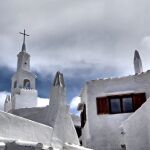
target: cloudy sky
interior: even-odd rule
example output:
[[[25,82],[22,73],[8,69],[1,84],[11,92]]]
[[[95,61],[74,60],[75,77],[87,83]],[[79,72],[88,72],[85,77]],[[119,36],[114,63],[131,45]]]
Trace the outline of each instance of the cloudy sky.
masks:
[[[134,72],[133,67],[133,55],[135,49],[139,50],[143,63],[144,72],[150,68],[150,61],[149,57],[150,45],[150,0],[79,0],[44,0],[40,1],[34,0],[0,0],[0,80],[0,95],[4,96],[8,92],[10,92],[11,77],[16,69],[17,55],[21,49],[22,41],[22,36],[18,34],[25,29],[30,36],[27,39],[26,43],[28,52],[31,56],[31,69],[37,76],[37,87],[39,95],[42,99],[43,104],[47,102],[42,98],[48,98],[52,81],[57,70],[61,71],[64,75],[66,83],[68,103],[75,105],[75,101],[79,101],[78,97],[85,81],[98,78],[123,76],[135,73]],[[74,107],[71,106],[73,112]]]

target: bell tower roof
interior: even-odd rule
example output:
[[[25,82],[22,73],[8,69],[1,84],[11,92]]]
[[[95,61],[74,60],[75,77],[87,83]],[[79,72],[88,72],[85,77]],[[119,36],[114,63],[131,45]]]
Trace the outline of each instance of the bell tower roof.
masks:
[[[24,28],[24,32],[18,32],[23,35],[23,41],[21,53],[20,51],[19,54],[16,56],[18,56],[17,69],[18,70],[23,70],[30,71],[30,56],[26,51],[26,46],[25,41],[26,43],[25,39],[26,41],[26,36],[30,36],[27,34],[26,33]]]
[[[26,36],[30,36],[29,35],[25,33],[25,28],[23,34],[22,32],[18,32],[23,35],[23,41],[22,48],[22,52],[26,52],[26,48],[25,39]]]

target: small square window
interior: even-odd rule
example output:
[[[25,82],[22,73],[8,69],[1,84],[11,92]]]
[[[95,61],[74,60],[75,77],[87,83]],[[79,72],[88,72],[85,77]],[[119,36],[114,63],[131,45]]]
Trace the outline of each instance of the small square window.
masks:
[[[111,98],[110,101],[111,109],[111,113],[121,113],[121,109],[120,98]]]
[[[122,97],[123,108],[123,112],[132,112],[133,110],[133,108],[132,97],[124,97],[123,99]]]

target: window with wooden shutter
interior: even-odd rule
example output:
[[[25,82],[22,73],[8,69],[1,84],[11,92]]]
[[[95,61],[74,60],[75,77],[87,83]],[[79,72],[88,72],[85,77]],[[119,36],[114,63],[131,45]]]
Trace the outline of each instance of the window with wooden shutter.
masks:
[[[100,97],[102,98],[98,98],[96,99],[97,105],[97,114],[108,114],[109,112],[108,100],[107,97]]]
[[[116,95],[104,97],[100,97],[96,98],[97,112],[97,114],[111,114],[126,113],[130,113],[135,111],[146,101],[146,97],[145,93],[129,93],[131,94]]]
[[[133,98],[134,110],[136,110],[140,107],[141,107],[142,104],[146,101],[146,97],[145,93],[136,93],[138,94],[133,94]]]

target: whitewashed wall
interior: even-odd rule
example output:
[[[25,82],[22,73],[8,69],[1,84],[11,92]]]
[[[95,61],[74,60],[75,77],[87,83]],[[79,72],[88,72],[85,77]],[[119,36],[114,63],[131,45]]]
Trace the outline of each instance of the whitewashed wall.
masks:
[[[96,97],[100,97],[104,96],[120,94],[132,92],[138,93],[139,92],[145,92],[147,99],[150,95],[150,71],[148,71],[148,72],[137,75],[130,76],[126,77],[110,79],[104,79],[94,80],[86,83],[85,88],[84,88],[82,93],[81,94],[81,101],[85,103],[87,108],[87,122],[84,129],[82,131],[83,135],[89,134],[89,137],[83,136],[82,135],[83,145],[87,146],[96,150],[102,149],[103,150],[116,150],[120,149],[120,132],[119,127],[123,121],[124,121],[133,113],[115,114],[101,115],[97,115],[96,101]]]
[[[53,130],[51,127],[41,124],[25,119],[11,114],[0,111],[0,140],[12,140],[16,141],[19,140],[29,142],[34,142],[41,143],[48,146],[51,144],[51,139]]]
[[[146,150],[150,149],[150,97],[138,110],[125,121],[122,124],[119,130],[124,132],[124,134],[121,134],[121,144],[124,145],[125,143],[127,150]]]
[[[17,70],[17,72],[13,75],[12,79],[11,90],[12,109],[24,108],[29,107],[29,108],[34,107],[36,107],[37,103],[37,90],[35,88],[35,80],[36,76],[29,71],[23,70]],[[24,79],[28,79],[30,82],[30,88],[28,89],[24,89]],[[18,87],[14,88],[14,82],[17,81],[17,86]]]
[[[48,124],[53,127],[54,130],[53,135],[53,141],[55,145],[59,144],[59,141],[58,143],[57,138],[60,139],[63,144],[66,143],[71,143],[77,145],[79,145],[79,141],[74,125],[69,111],[69,107],[67,104],[66,94],[66,90],[65,87],[57,86],[53,86],[51,90],[50,98],[50,102],[49,109],[47,113],[47,117],[46,119],[48,120]]]
[[[20,70],[18,71],[13,75],[11,81],[12,79],[11,92],[14,93],[15,91],[14,86],[14,82],[17,81],[17,88],[23,88],[24,80],[25,79],[29,79],[30,81],[30,87],[31,89],[35,89],[36,85],[35,84],[35,80],[36,76],[30,71]]]
[[[14,95],[13,97],[15,104],[15,109],[24,108],[29,108],[36,107],[37,105],[37,90],[33,89],[19,89],[19,93]]]

